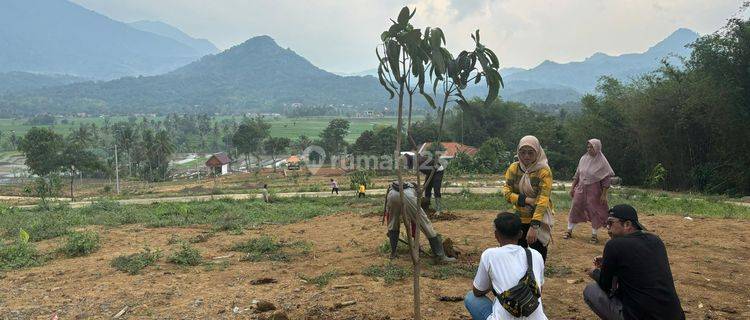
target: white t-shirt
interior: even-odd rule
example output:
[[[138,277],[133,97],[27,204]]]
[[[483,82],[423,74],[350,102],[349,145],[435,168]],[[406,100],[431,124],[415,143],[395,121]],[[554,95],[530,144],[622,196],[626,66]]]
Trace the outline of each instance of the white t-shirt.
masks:
[[[523,247],[516,245],[505,245],[505,246],[487,249],[482,253],[477,273],[473,282],[474,287],[482,291],[490,289],[491,284],[495,291],[499,294],[517,285],[519,280],[523,277],[527,270],[527,263],[525,251]],[[517,318],[508,313],[500,303],[495,299],[493,305],[493,312],[486,320],[525,319],[546,320],[547,318],[544,313],[541,298],[537,309],[528,317]],[[530,248],[532,256],[533,271],[537,284],[541,288],[544,282],[544,263],[541,254],[537,251]]]

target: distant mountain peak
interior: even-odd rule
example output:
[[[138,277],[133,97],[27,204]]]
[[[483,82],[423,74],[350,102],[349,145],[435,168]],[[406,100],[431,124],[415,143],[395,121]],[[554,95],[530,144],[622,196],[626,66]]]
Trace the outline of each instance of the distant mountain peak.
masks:
[[[537,67],[550,66],[554,66],[559,65],[561,64],[550,60],[545,60]]]
[[[267,35],[259,35],[261,36],[256,36],[251,38],[247,40],[238,46],[275,46],[281,48],[276,42],[273,38]]]
[[[111,79],[127,76],[160,74],[175,69],[199,58],[204,55],[190,46],[169,37],[141,30],[88,9],[70,1],[56,0],[1,0],[0,5],[0,42],[2,46],[0,53],[0,72],[11,71],[23,71],[35,73],[47,73],[66,74],[94,79]]]
[[[694,42],[699,36],[699,34],[687,28],[679,28],[664,39],[648,49],[647,53],[671,53],[669,52],[680,54],[689,51],[684,45]]]
[[[611,56],[601,52],[597,52],[584,60],[586,61],[597,61],[605,59],[611,57]]]
[[[143,20],[128,23],[128,26],[143,31],[148,32],[169,38],[179,42],[192,48],[203,55],[216,53],[220,51],[214,44],[207,40],[195,38],[187,34],[178,28],[161,21]]]
[[[602,76],[611,76],[626,82],[634,78],[655,70],[659,67],[662,60],[666,59],[675,65],[680,65],[680,57],[689,57],[692,49],[688,45],[696,40],[699,36],[695,31],[681,27],[643,53],[629,53],[613,56],[598,51],[584,60],[565,63],[558,63],[548,60],[529,70],[515,73],[507,76],[504,80],[508,88],[519,87],[535,89],[540,88],[552,88],[556,86],[568,87],[582,93],[593,92],[596,87],[597,80]]]

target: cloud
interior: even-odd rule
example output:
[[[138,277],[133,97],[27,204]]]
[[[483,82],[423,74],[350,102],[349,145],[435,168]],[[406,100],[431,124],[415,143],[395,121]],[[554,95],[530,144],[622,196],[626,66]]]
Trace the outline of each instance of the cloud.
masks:
[[[72,0],[77,3],[118,20],[129,22],[143,19],[158,20],[171,24],[196,37],[209,39],[221,48],[227,48],[258,35],[270,35],[282,46],[291,48],[325,70],[353,72],[372,68],[376,63],[373,51],[378,42],[378,35],[390,25],[389,18],[395,18],[402,6],[407,5],[418,10],[413,23],[419,27],[438,26],[445,30],[450,50],[470,49],[473,45],[469,35],[480,28],[483,42],[498,53],[503,66],[533,67],[545,60],[564,62],[580,60],[596,52],[615,54],[643,51],[680,27],[686,27],[703,34],[715,31],[739,8],[742,0],[641,0],[619,1],[581,0],[388,0],[314,1],[280,0],[275,1],[255,0],[117,0]]]

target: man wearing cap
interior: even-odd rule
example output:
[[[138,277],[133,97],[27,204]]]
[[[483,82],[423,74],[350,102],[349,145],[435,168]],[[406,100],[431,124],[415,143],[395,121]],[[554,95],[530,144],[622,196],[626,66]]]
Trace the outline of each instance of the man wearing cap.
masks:
[[[675,289],[665,246],[659,237],[648,232],[638,220],[637,211],[631,206],[622,204],[611,207],[606,225],[611,239],[605,245],[603,256],[594,258],[594,268],[588,272],[590,277],[596,281],[586,287],[583,294],[585,302],[601,319],[686,319]]]

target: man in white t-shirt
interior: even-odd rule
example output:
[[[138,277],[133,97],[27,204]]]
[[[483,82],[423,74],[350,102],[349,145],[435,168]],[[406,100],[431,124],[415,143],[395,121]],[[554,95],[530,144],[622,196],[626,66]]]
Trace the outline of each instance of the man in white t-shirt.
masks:
[[[526,253],[523,247],[517,245],[518,240],[523,234],[520,217],[514,213],[502,212],[494,219],[495,237],[501,246],[485,250],[481,257],[477,273],[473,282],[473,290],[467,293],[464,302],[467,309],[474,320],[528,319],[542,320],[547,319],[544,313],[541,298],[539,298],[539,307],[528,317],[517,318],[513,316],[495,299],[491,299],[485,295],[492,290],[496,296],[518,284],[519,280],[527,273],[527,260]],[[544,282],[544,262],[540,253],[530,247],[534,276],[540,291]]]

